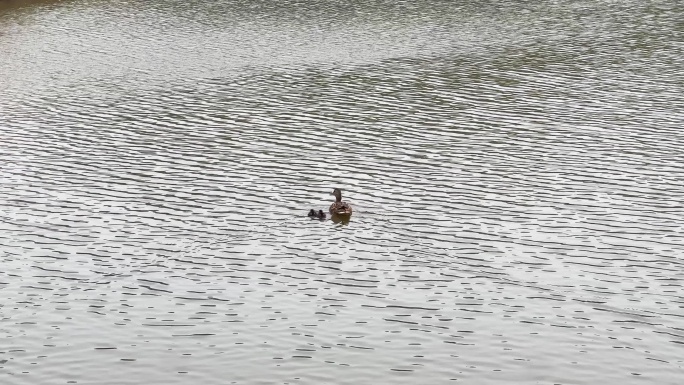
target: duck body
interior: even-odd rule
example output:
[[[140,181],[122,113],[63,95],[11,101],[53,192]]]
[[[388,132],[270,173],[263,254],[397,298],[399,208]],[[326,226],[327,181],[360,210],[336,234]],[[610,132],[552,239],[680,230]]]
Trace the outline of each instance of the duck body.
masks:
[[[351,216],[352,212],[352,206],[346,202],[343,202],[341,196],[341,189],[335,188],[331,194],[336,197],[336,202],[332,203],[329,209],[330,214],[334,216]]]

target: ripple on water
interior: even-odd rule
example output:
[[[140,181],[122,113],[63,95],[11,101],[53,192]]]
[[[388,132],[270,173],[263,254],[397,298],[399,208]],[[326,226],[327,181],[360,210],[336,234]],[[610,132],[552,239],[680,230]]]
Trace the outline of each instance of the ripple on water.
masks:
[[[1,72],[6,80],[0,100],[1,159],[0,317],[3,321],[0,371],[13,383],[186,383],[190,381],[313,383],[406,383],[477,379],[484,383],[591,383],[598,375],[607,382],[675,384],[682,374],[682,225],[682,100],[681,49],[671,39],[681,13],[671,0],[651,2],[549,4],[416,2],[240,2],[52,3],[0,10]],[[350,224],[307,219],[308,208],[327,208],[332,187],[342,187],[355,212]],[[101,375],[115,368],[121,376],[111,380]]]

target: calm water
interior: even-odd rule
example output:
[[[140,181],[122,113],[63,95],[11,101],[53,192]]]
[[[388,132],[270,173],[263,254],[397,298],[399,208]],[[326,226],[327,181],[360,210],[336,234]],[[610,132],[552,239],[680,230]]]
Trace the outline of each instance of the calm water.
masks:
[[[446,384],[680,384],[684,376],[684,131],[684,9],[678,0],[560,1],[182,0],[130,1],[76,0],[0,4],[0,384]],[[340,187],[356,212],[348,224],[307,219],[309,208],[328,208],[332,187]]]

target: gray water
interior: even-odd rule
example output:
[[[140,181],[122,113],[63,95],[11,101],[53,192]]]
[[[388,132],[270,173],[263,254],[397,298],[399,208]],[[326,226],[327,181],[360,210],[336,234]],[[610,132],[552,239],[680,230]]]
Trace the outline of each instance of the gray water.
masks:
[[[434,384],[680,384],[684,376],[684,161],[684,9],[679,1],[548,1],[182,0],[125,1],[75,0],[0,3],[0,384]],[[355,211],[348,224],[306,218],[309,208],[327,209],[333,187],[340,187]]]

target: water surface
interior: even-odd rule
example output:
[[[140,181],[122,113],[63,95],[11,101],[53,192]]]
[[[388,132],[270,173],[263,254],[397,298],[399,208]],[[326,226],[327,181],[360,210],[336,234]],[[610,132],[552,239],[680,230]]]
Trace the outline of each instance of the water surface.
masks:
[[[0,337],[0,382],[10,384],[188,384],[450,383],[507,384],[679,384],[684,375],[683,157],[684,85],[683,10],[677,1],[561,1],[533,3],[514,1],[145,1],[76,0],[27,2],[0,7]],[[333,186],[342,188],[355,213],[348,224],[307,219],[309,208],[327,209]]]

